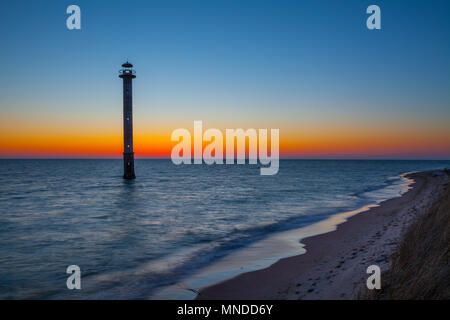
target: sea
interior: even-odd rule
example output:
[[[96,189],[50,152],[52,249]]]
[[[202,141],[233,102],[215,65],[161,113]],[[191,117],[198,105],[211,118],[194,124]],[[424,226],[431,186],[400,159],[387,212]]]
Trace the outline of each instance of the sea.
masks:
[[[245,271],[269,265],[281,257],[305,252],[297,238],[287,250],[282,242],[270,247],[258,245],[285,234],[316,224],[338,214],[354,210],[398,196],[407,190],[410,183],[402,174],[417,171],[450,168],[450,161],[418,160],[281,160],[278,175],[262,176],[258,165],[174,165],[170,159],[137,159],[135,163],[137,180],[122,179],[123,162],[118,159],[1,159],[0,165],[0,299],[168,299],[193,298],[199,288]],[[77,265],[81,272],[81,290],[67,288],[67,267]]]

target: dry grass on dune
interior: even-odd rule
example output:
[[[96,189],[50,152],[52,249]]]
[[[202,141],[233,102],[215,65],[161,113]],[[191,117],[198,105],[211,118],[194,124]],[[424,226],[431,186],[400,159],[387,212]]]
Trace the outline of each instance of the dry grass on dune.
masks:
[[[417,219],[409,228],[405,234],[401,244],[392,259],[390,269],[381,275],[381,290],[362,290],[358,296],[359,299],[450,299],[450,267],[449,263],[450,253],[450,186],[447,185],[443,193],[428,211]],[[446,174],[450,174],[450,170],[446,170]]]

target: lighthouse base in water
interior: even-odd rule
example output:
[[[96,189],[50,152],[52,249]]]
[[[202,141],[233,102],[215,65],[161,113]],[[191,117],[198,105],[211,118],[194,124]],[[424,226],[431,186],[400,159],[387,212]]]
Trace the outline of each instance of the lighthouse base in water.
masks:
[[[134,170],[134,153],[123,153],[124,165],[124,174],[123,178],[126,179],[134,179],[136,178]]]

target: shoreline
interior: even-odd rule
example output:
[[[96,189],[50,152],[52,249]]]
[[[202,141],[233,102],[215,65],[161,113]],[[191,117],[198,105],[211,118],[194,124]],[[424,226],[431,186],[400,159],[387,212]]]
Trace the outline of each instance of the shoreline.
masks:
[[[304,237],[300,241],[306,250],[306,253],[281,259],[266,268],[242,273],[234,277],[201,289],[196,299],[296,299],[353,299],[367,279],[366,269],[369,265],[378,264],[383,272],[388,268],[391,255],[395,251],[403,233],[415,218],[431,206],[443,189],[443,185],[448,182],[448,175],[439,170],[406,174],[405,178],[413,180],[408,191],[401,196],[389,199],[369,208],[344,217],[344,222],[337,223],[337,227],[325,233]]]
[[[228,280],[245,273],[267,268],[281,259],[305,254],[305,249],[302,240],[310,237],[324,234],[335,230],[339,224],[345,223],[348,218],[366,211],[386,200],[401,196],[411,188],[413,180],[404,176],[414,171],[397,175],[401,182],[387,185],[373,190],[383,190],[394,187],[393,193],[388,197],[379,199],[375,202],[369,202],[344,211],[336,211],[312,223],[290,229],[279,231],[231,252],[212,263],[204,266],[173,284],[161,288],[150,295],[150,299],[181,299],[191,300],[196,298],[200,290]]]

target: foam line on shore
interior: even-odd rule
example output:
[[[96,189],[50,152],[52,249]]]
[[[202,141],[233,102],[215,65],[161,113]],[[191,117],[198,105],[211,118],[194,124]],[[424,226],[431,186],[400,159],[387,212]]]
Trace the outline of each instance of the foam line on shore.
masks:
[[[255,242],[231,252],[227,255],[202,268],[198,271],[176,284],[159,290],[150,297],[153,299],[193,299],[200,288],[210,286],[220,282],[237,276],[243,273],[263,269],[268,267],[281,259],[303,254],[306,252],[305,246],[301,241],[304,239],[327,233],[336,230],[337,226],[347,221],[350,217],[369,210],[378,206],[380,202],[387,200],[389,198],[380,198],[374,203],[365,205],[356,209],[332,214],[323,219],[301,227],[275,233],[261,240]],[[402,189],[395,189],[390,198],[394,198],[408,191],[415,180],[408,177],[409,172],[396,176],[403,181],[399,185]],[[393,185],[389,185],[385,187],[390,187]]]
[[[384,201],[378,205],[367,206],[359,210],[334,215],[330,218],[335,227],[319,234],[311,225],[308,232],[301,239],[308,253],[280,259],[275,263],[268,267],[254,271],[242,273],[230,279],[204,288],[196,299],[346,299],[353,298],[358,290],[365,281],[367,265],[377,263],[383,268],[387,267],[390,256],[399,242],[402,232],[418,214],[430,206],[443,189],[443,185],[448,182],[448,176],[436,171],[409,173],[402,176],[413,185],[403,196]]]

